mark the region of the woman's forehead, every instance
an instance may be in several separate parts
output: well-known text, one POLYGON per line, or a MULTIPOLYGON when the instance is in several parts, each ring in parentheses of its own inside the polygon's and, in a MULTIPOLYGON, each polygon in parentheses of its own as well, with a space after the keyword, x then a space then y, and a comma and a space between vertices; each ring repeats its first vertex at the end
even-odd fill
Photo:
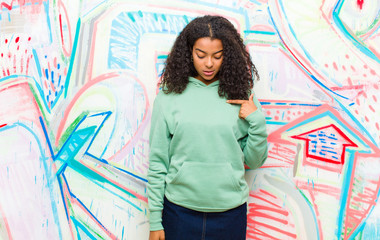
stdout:
POLYGON ((223 45, 221 40, 219 39, 212 38, 208 37, 203 37, 205 38, 201 38, 197 39, 194 45, 194 49, 197 50, 197 49, 202 51, 205 52, 217 52, 223 50, 223 45))

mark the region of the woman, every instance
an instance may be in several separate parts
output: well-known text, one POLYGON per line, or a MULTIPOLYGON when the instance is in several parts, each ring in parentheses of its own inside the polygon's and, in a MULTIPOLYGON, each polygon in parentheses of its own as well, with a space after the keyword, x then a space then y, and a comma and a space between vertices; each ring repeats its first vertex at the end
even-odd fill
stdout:
POLYGON ((151 125, 148 182, 148 195, 150 215, 150 240, 163 239, 169 240, 174 239, 245 239, 246 229, 248 186, 244 178, 244 162, 252 169, 260 167, 267 157, 267 136, 264 117, 259 103, 251 92, 253 85, 253 78, 258 78, 257 70, 253 64, 240 36, 232 24, 225 18, 218 16, 204 16, 195 19, 186 26, 177 38, 169 55, 163 72, 161 85, 163 90, 157 95, 154 104, 151 125))

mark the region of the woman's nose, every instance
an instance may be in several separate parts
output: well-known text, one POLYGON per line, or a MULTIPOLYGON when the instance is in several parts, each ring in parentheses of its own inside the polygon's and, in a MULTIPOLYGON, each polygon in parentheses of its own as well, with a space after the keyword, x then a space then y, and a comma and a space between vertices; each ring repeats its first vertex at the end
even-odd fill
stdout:
POLYGON ((206 67, 211 68, 213 66, 213 62, 211 58, 212 57, 206 59, 206 64, 205 62, 206 67))

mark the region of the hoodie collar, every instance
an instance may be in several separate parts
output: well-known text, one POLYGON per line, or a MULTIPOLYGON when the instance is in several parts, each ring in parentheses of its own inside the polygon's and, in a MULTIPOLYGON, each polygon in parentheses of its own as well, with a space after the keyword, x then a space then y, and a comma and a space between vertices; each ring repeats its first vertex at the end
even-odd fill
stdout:
POLYGON ((189 83, 191 83, 195 85, 195 86, 202 87, 212 87, 217 86, 215 87, 219 86, 219 80, 217 80, 212 83, 208 85, 207 85, 201 81, 193 77, 189 77, 188 80, 189 78, 189 83))

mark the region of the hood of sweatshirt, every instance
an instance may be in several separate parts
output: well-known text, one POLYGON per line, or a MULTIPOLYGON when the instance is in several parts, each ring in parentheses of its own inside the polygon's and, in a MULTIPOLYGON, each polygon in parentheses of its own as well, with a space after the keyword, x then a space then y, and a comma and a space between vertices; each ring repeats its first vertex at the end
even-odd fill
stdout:
POLYGON ((189 77, 189 83, 194 85, 198 87, 205 87, 209 88, 214 87, 218 87, 219 85, 219 80, 217 80, 208 85, 207 85, 201 81, 193 77, 189 77))

